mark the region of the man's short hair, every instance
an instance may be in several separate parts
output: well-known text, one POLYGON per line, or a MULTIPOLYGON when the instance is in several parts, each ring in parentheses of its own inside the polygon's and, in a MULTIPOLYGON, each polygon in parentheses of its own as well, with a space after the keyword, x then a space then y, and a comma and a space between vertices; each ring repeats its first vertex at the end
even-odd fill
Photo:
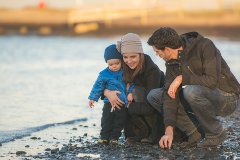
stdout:
POLYGON ((174 49, 180 48, 182 44, 181 39, 177 32, 173 29, 169 27, 161 27, 161 28, 155 31, 150 38, 149 38, 147 43, 151 46, 153 46, 157 48, 157 49, 164 50, 166 46, 167 47, 174 49))

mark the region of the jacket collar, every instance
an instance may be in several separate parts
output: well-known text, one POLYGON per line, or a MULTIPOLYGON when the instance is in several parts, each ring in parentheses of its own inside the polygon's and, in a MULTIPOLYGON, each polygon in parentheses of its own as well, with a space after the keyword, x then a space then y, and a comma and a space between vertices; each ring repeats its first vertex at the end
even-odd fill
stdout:
POLYGON ((121 67, 120 70, 116 71, 111 71, 108 66, 107 69, 110 73, 120 74, 119 73, 123 72, 123 69, 121 67))
POLYGON ((180 36, 182 40, 184 50, 183 48, 183 50, 184 56, 188 56, 190 51, 191 51, 192 47, 193 49, 203 37, 204 36, 202 36, 197 32, 191 32, 183 34, 180 36))
POLYGON ((176 59, 172 59, 168 61, 167 60, 165 64, 166 66, 175 65, 179 65, 179 61, 176 59))

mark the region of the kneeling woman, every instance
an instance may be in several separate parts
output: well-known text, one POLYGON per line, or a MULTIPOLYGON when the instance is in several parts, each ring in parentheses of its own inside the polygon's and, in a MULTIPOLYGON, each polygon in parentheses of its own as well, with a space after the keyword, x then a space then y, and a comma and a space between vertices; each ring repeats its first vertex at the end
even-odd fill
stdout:
MULTIPOLYGON (((150 90, 162 87, 164 82, 164 74, 152 60, 148 55, 144 54, 140 38, 137 34, 129 33, 121 37, 121 41, 117 42, 117 48, 119 52, 123 55, 123 80, 127 83, 134 83, 135 87, 133 93, 133 102, 129 103, 128 110, 128 116, 127 123, 124 130, 127 141, 130 143, 134 141, 148 142, 150 143, 154 142, 158 142, 159 134, 164 131, 162 118, 158 115, 160 114, 150 106, 147 101, 147 96, 150 90)), ((121 108, 123 103, 117 96, 118 92, 116 91, 105 90, 104 95, 108 98, 110 103, 117 108, 121 108)))

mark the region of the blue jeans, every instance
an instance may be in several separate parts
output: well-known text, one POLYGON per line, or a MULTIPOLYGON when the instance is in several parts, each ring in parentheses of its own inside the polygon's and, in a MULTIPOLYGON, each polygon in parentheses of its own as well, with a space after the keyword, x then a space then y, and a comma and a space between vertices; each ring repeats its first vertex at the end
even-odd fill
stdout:
MULTIPOLYGON (((186 134, 188 136, 190 135, 197 130, 197 128, 191 120, 187 114, 182 104, 179 101, 179 105, 177 114, 177 118, 176 127, 186 134)), ((147 97, 148 101, 151 105, 153 107, 160 113, 164 112, 163 111, 162 105, 163 103, 163 92, 164 92, 163 88, 158 88, 150 91, 147 97)))
POLYGON ((210 89, 206 87, 198 85, 188 85, 184 88, 183 93, 185 98, 190 105, 198 120, 200 124, 203 128, 205 133, 205 137, 217 136, 218 135, 223 131, 223 128, 221 123, 217 118, 217 116, 221 116, 224 117, 233 113, 239 103, 239 96, 238 96, 233 93, 228 93, 221 90, 217 88, 215 89, 210 89))

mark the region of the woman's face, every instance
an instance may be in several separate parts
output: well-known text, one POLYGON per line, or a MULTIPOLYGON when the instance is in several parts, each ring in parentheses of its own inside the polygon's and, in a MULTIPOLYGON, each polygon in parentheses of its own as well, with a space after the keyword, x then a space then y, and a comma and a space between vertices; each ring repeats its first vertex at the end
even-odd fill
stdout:
POLYGON ((123 56, 123 60, 126 64, 127 66, 128 64, 129 68, 134 69, 138 66, 140 59, 140 57, 139 53, 124 53, 123 56))

